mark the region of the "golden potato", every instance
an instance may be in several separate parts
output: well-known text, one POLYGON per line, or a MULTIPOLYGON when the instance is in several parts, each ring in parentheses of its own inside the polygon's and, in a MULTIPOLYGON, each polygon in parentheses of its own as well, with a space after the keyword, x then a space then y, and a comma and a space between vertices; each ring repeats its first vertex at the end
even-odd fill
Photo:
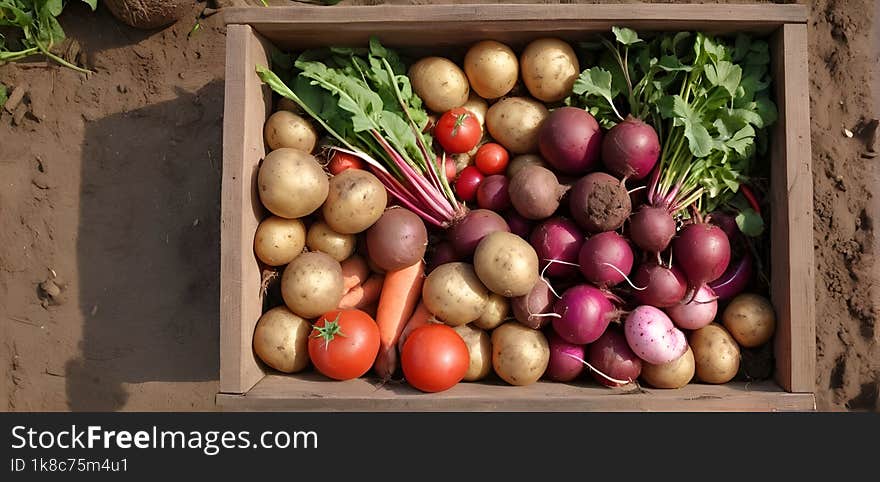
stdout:
POLYGON ((332 178, 329 183, 329 192, 322 209, 324 220, 334 231, 344 234, 356 234, 364 231, 374 224, 382 215, 387 205, 387 192, 384 186, 375 175, 367 171, 359 169, 347 169, 332 178))
POLYGON ((694 354, 696 379, 706 383, 719 384, 725 383, 733 379, 738 372, 740 363, 740 349, 733 337, 720 325, 716 323, 712 323, 692 332, 689 337, 689 344, 694 354))
POLYGON ((306 241, 306 231, 304 223, 299 219, 288 219, 275 216, 270 216, 262 221, 258 226, 254 240, 254 251, 259 260, 270 266, 279 266, 287 264, 302 252, 306 241))
POLYGON ((492 369, 492 350, 490 337, 488 333, 480 329, 472 327, 471 324, 457 326, 453 328, 462 338, 467 346, 469 355, 469 367, 463 379, 465 381, 478 381, 488 376, 492 369))
POLYGON ((306 244, 311 251, 319 251, 329 255, 339 262, 343 261, 353 254, 356 248, 356 237, 352 234, 344 234, 336 232, 324 221, 317 221, 311 225, 308 231, 306 239, 306 244))
POLYGON ((662 389, 675 389, 683 387, 691 381, 695 373, 695 361, 692 349, 689 346, 687 350, 683 355, 677 359, 667 363, 658 365, 653 365, 643 361, 642 365, 641 378, 650 385, 655 388, 662 389))
POLYGON ((279 306, 271 309, 263 314, 257 322, 253 337, 253 348, 258 357, 265 363, 276 370, 286 373, 293 373, 303 370, 309 363, 308 346, 308 338, 312 328, 309 322, 293 313, 287 307, 279 306))
POLYGON ((493 40, 484 40, 473 45, 467 52, 464 59, 464 70, 472 88, 477 94, 486 99, 494 99, 499 98, 509 93, 516 83, 519 73, 519 64, 516 54, 506 45, 493 40))
POLYGON ((259 169, 257 182, 260 201, 269 211, 278 216, 290 219, 303 217, 318 209, 328 197, 330 183, 322 167, 312 155, 300 150, 291 148, 279 148, 266 155, 259 169))
POLYGON ((295 148, 310 153, 314 150, 318 137, 316 130, 306 119, 288 110, 281 110, 272 114, 266 121, 264 125, 264 134, 267 145, 272 150, 280 148, 295 148))
POLYGON ((506 319, 510 310, 510 301, 503 296, 494 293, 490 293, 488 300, 486 304, 482 315, 472 323, 476 327, 485 330, 491 330, 503 323, 506 319))
POLYGON ((343 295, 343 277, 340 263, 328 255, 320 252, 302 253, 287 265, 282 275, 281 284, 282 298, 290 311, 304 318, 311 319, 337 308, 343 295))
POLYGON ((772 337, 775 331, 776 321, 774 308, 768 299, 760 295, 749 293, 744 293, 735 297, 725 309, 722 315, 722 322, 724 326, 738 343, 743 347, 754 348, 767 343, 772 337))
POLYGON ((533 153, 538 151, 538 134, 540 127, 549 114, 548 109, 541 103, 529 98, 521 97, 508 97, 497 102, 488 109, 486 116, 486 124, 489 135, 513 154, 533 153))
POLYGON ((408 73, 414 91, 423 101, 426 107, 435 112, 442 113, 454 108, 462 106, 468 99, 470 90, 466 74, 453 62, 443 57, 427 57, 421 59, 411 66, 408 73))
POLYGON ((517 322, 508 322, 492 331, 491 339, 493 368, 498 375, 509 384, 521 386, 532 384, 539 380, 546 370, 549 363, 550 351, 548 342, 544 334, 540 331, 529 328, 517 322))
POLYGON ((476 274, 486 287, 493 292, 506 297, 513 297, 527 295, 532 289, 539 278, 539 261, 536 251, 529 243, 519 236, 509 232, 495 231, 482 238, 477 246, 473 257, 476 274))
POLYGON ((522 53, 520 63, 522 72, 523 82, 531 95, 544 102, 557 102, 571 94, 573 86, 580 73, 579 63, 575 52, 567 42, 556 38, 544 38, 535 40, 528 44, 522 53))
POLYGON ((464 262, 454 262, 441 265, 434 269, 425 279, 422 290, 422 300, 426 307, 436 318, 453 327, 471 322, 477 319, 482 315, 489 297, 489 291, 482 283, 477 276, 472 265, 464 262))

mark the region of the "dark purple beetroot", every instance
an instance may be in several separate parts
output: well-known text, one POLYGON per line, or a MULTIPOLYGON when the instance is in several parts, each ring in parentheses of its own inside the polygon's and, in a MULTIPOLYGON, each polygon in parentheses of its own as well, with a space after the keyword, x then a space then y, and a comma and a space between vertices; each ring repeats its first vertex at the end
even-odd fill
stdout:
POLYGON ((539 224, 532 232, 529 240, 538 255, 541 272, 550 277, 567 277, 577 273, 577 267, 566 264, 558 263, 550 264, 548 260, 554 260, 576 264, 581 246, 585 239, 583 234, 575 223, 568 219, 561 217, 553 217, 539 224))
POLYGON ((496 213, 492 211, 484 209, 476 209, 471 211, 460 221, 449 230, 449 238, 460 258, 464 258, 472 255, 475 250, 478 243, 487 235, 493 232, 500 231, 510 232, 510 228, 502 217, 496 213))
POLYGON ((675 234, 675 221, 665 208, 644 205, 630 217, 629 231, 630 239, 640 248, 649 253, 658 253, 666 249, 675 234))
POLYGON ((539 130, 539 148, 544 159, 558 171, 565 174, 581 175, 593 170, 598 166, 603 134, 597 120, 588 112, 583 109, 572 107, 562 107, 552 111, 539 130))
POLYGON ((611 287, 623 282, 632 270, 634 259, 633 251, 626 239, 612 231, 597 234, 586 240, 581 247, 578 258, 581 272, 586 280, 600 287, 611 287), (618 269, 612 268, 609 264, 618 269))
POLYGON ((639 266, 632 281, 637 287, 646 289, 633 291, 634 298, 641 304, 649 305, 659 308, 669 307, 682 301, 687 291, 687 281, 684 275, 678 267, 674 266, 670 269, 653 261, 649 261, 639 266))
POLYGON ((605 135, 602 142, 602 160, 608 172, 618 177, 636 181, 647 177, 656 164, 660 154, 660 143, 656 132, 653 127, 631 116, 627 116, 627 118, 609 130, 605 135))

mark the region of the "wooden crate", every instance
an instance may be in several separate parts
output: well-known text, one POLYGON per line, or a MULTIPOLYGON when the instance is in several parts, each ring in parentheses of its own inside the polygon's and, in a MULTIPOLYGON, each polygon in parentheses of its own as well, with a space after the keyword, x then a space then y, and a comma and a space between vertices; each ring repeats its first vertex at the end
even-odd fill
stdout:
POLYGON ((237 410, 406 410, 486 410, 597 411, 636 410, 683 411, 732 410, 737 411, 814 410, 815 347, 811 153, 810 149, 806 7, 794 5, 493 5, 235 8, 224 10, 227 32, 221 227, 221 346, 219 407, 237 410), (718 386, 693 383, 680 390, 648 390, 631 395, 585 383, 578 385, 540 382, 526 388, 493 383, 462 383, 444 393, 424 394, 399 383, 378 387, 369 378, 333 383, 313 374, 284 376, 266 371, 253 353, 251 342, 255 324, 261 314, 260 271, 252 249, 253 234, 264 213, 254 189, 258 165, 265 152, 261 126, 270 113, 271 93, 255 74, 255 65, 268 65, 271 45, 290 51, 325 45, 363 45, 373 33, 387 45, 398 48, 454 49, 460 52, 471 42, 491 37, 518 47, 542 34, 576 41, 596 32, 607 32, 616 24, 643 31, 700 30, 716 33, 746 32, 765 35, 770 42, 780 119, 774 126, 771 153, 772 278, 771 295, 779 317, 775 341, 775 382, 733 383, 718 386))

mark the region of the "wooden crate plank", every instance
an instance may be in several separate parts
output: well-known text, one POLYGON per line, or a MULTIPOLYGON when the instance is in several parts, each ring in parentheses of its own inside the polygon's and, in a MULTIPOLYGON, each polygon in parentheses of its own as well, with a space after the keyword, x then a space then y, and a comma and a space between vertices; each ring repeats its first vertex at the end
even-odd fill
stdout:
POLYGON ((807 46, 807 25, 786 24, 774 35, 771 46, 774 63, 774 79, 780 119, 775 127, 772 142, 771 191, 771 297, 777 312, 778 324, 775 339, 776 377, 781 387, 794 392, 813 392, 815 385, 815 289, 813 237, 813 210, 807 46))
POLYGON ((218 395, 217 402, 224 409, 235 410, 350 411, 811 411, 816 409, 813 394, 787 393, 771 382, 750 384, 732 383, 721 385, 691 384, 679 390, 663 390, 645 389, 645 393, 627 394, 593 384, 570 384, 542 382, 523 387, 508 386, 502 382, 462 383, 445 392, 430 394, 422 393, 404 384, 388 384, 378 388, 376 380, 358 379, 341 382, 330 381, 314 372, 294 376, 268 375, 246 395, 218 395))
POLYGON ((248 25, 230 25, 227 29, 227 48, 224 115, 222 192, 221 207, 221 311, 220 392, 244 393, 263 377, 263 371, 253 354, 251 343, 253 328, 262 311, 262 300, 260 294, 260 270, 252 250, 253 236, 262 214, 255 188, 255 179, 258 163, 265 153, 262 132, 262 125, 269 111, 271 95, 254 72, 253 66, 258 63, 268 65, 266 47, 248 25))

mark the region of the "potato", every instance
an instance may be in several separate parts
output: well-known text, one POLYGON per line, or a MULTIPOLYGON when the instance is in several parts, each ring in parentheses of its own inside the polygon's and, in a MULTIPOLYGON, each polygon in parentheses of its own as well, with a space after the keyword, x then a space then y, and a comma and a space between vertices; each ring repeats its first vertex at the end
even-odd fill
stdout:
POLYGON ((423 284, 422 293, 423 302, 428 310, 438 319, 451 326, 463 325, 479 318, 483 313, 489 298, 489 292, 476 275, 472 265, 462 262, 445 263, 434 269, 426 278, 423 284))
POLYGON ((308 231, 306 239, 306 244, 311 251, 319 251, 327 254, 339 262, 343 261, 353 254, 356 247, 356 237, 352 234, 343 234, 335 232, 323 221, 317 221, 311 225, 308 231))
POLYGON ((722 315, 722 323, 732 336, 742 347, 755 348, 768 342, 775 332, 776 320, 774 308, 768 299, 760 295, 749 293, 744 293, 735 297, 726 308, 722 315))
POLYGON ((308 121, 295 113, 285 110, 274 112, 264 123, 264 135, 266 143, 271 150, 285 147, 298 149, 310 153, 314 150, 318 138, 316 130, 308 121))
POLYGON ((490 293, 487 303, 481 316, 472 323, 476 327, 485 330, 492 330, 504 322, 507 317, 510 310, 510 301, 506 298, 500 295, 494 293, 490 293))
POLYGON ((185 0, 153 0, 145 2, 140 0, 104 0, 103 3, 113 16, 127 25, 140 29, 151 30, 170 25, 191 11, 193 3, 185 0))
MULTIPOLYGON (((488 108, 487 102, 482 98, 472 93, 471 93, 466 103, 461 106, 473 113, 479 122, 484 134, 485 134, 485 118, 488 108)), ((474 148, 478 149, 479 145, 474 148)))
POLYGON ((343 295, 343 279, 341 267, 338 261, 323 252, 310 252, 302 254, 289 263, 282 274, 281 286, 282 296, 287 307, 295 314, 308 319, 315 318, 322 314, 337 308, 343 295))
POLYGON ((322 167, 313 156, 301 150, 290 148, 279 148, 266 155, 259 169, 258 176, 258 195, 263 205, 275 215, 290 219, 303 217, 317 210, 327 200, 330 183, 322 167))
POLYGON ((695 373, 695 364, 694 355, 692 350, 689 346, 687 350, 683 355, 677 359, 667 363, 658 365, 653 365, 643 361, 642 365, 641 378, 650 385, 659 389, 675 389, 683 387, 691 381, 695 373))
POLYGON ((536 154, 521 154, 511 159, 506 172, 508 178, 512 179, 519 170, 528 165, 537 165, 548 169, 552 169, 547 162, 540 156, 536 154))
POLYGON ((464 70, 469 81, 471 88, 482 97, 488 99, 496 99, 508 94, 517 81, 519 73, 519 64, 516 55, 510 47, 494 40, 484 40, 473 45, 467 52, 464 58, 464 70))
POLYGON ((527 45, 521 56, 520 63, 522 72, 523 82, 531 95, 544 102, 557 102, 571 94, 573 86, 580 73, 579 63, 576 54, 570 45, 561 39, 551 38, 541 38, 533 41, 527 45))
POLYGON ((414 91, 423 101, 426 107, 435 112, 442 113, 454 108, 462 106, 468 99, 470 89, 466 75, 456 64, 446 58, 438 57, 427 57, 421 59, 411 66, 408 73, 414 91))
POLYGON ((503 380, 512 385, 529 385, 539 380, 546 370, 549 363, 550 353, 548 340, 542 332, 527 327, 517 322, 508 322, 493 330, 491 337, 492 353, 492 364, 495 371, 503 380))
POLYGON ((308 338, 312 328, 309 322, 293 313, 286 306, 279 306, 271 309, 263 314, 257 322, 253 337, 253 348, 258 357, 265 363, 276 370, 286 373, 293 373, 303 370, 309 363, 308 346, 308 338))
POLYGON ((257 228, 254 240, 254 252, 258 259, 269 266, 281 266, 289 263, 302 252, 306 242, 306 231, 304 223, 299 219, 288 219, 275 216, 270 216, 262 221, 257 228))
POLYGON ((387 205, 387 193, 384 186, 375 175, 361 169, 347 169, 331 179, 329 183, 329 192, 322 211, 325 222, 336 232, 344 234, 353 234, 363 232, 375 223, 382 215, 387 205))
POLYGON ((725 383, 733 379, 738 372, 740 361, 740 349, 733 337, 720 325, 716 323, 712 323, 692 332, 689 337, 689 344, 693 351, 695 363, 695 371, 697 379, 703 382, 715 384, 725 383))
POLYGON ((474 265, 477 276, 488 289, 497 294, 507 297, 521 296, 529 293, 539 278, 539 261, 535 250, 527 241, 512 232, 496 231, 485 236, 478 244, 474 254, 474 265))
POLYGON ((541 125, 550 113, 543 104, 532 99, 523 97, 510 97, 501 100, 490 107, 486 115, 486 125, 490 135, 499 143, 512 153, 517 154, 532 153, 538 151, 538 133, 541 125))
POLYGON ((457 326, 453 328, 462 338, 467 346, 469 355, 469 364, 468 369, 463 379, 465 381, 478 381, 488 376, 492 369, 492 353, 491 342, 489 334, 482 330, 471 326, 471 324, 457 326))

